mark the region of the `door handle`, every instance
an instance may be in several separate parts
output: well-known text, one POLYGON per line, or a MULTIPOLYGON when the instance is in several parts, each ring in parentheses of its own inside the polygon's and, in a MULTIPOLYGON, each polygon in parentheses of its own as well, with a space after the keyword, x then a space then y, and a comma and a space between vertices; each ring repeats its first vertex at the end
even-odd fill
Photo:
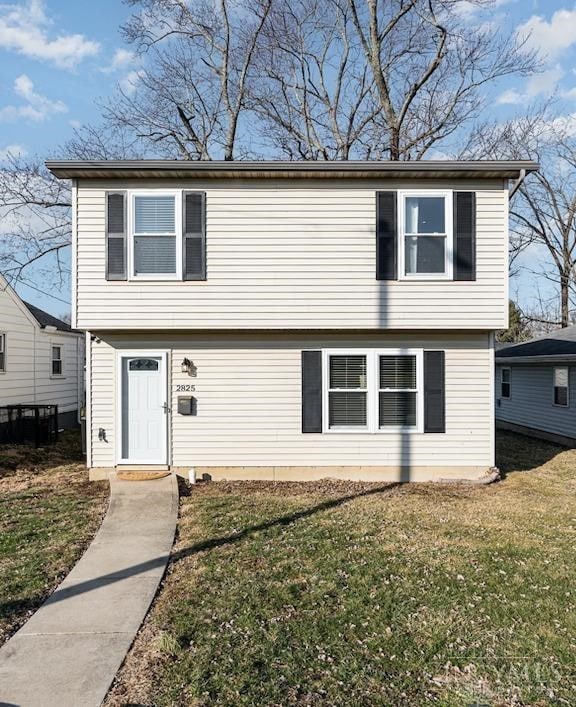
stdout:
POLYGON ((171 411, 167 403, 165 401, 162 406, 164 413, 167 414, 171 411))

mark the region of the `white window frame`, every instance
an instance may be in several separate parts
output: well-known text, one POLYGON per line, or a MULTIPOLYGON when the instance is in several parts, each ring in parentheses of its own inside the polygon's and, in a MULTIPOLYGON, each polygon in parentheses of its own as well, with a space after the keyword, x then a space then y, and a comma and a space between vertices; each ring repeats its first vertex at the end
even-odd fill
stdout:
POLYGON ((552 403, 555 407, 559 407, 565 409, 570 407, 570 367, 566 365, 561 366, 553 366, 552 375, 552 403), (566 406, 555 402, 555 388, 564 386, 556 386, 555 382, 556 372, 559 369, 565 369, 567 372, 567 383, 566 387, 567 399, 566 406))
POLYGON ((2 367, 0 367, 0 374, 6 373, 7 369, 7 336, 6 332, 0 331, 0 353, 4 353, 3 354, 4 361, 2 367))
MULTIPOLYGON (((420 189, 418 190, 399 190, 397 195, 398 201, 397 207, 398 217, 398 274, 400 280, 453 280, 453 190, 432 190, 420 189), (406 273, 405 252, 406 235, 405 230, 405 203, 407 197, 443 197, 445 201, 445 221, 446 233, 445 256, 445 271, 441 273, 406 273)), ((426 234, 407 234, 411 235, 428 235, 426 234)))
MULTIPOLYGON (((323 349, 322 354, 322 375, 323 433, 332 434, 374 434, 423 433, 424 421, 424 376, 423 349, 406 348, 384 349, 379 348, 361 349, 323 349), (366 355, 367 371, 367 423, 366 427, 352 426, 329 427, 329 372, 330 356, 361 356, 366 355), (379 424, 379 395, 380 391, 379 366, 379 356, 400 356, 411 355, 416 357, 416 425, 411 427, 399 426, 389 426, 381 428, 379 424)), ((352 391, 362 389, 348 389, 352 391)))
POLYGON ((183 245, 182 222, 182 190, 136 189, 138 190, 128 190, 127 228, 128 280, 147 281, 170 281, 183 280, 183 245), (165 236, 175 236, 176 242, 176 273, 155 273, 135 274, 134 261, 134 239, 136 235, 146 235, 148 234, 135 234, 135 199, 139 196, 170 196, 175 198, 175 233, 157 233, 148 235, 165 236))
POLYGON ((64 348, 61 342, 50 342, 50 376, 53 378, 59 378, 63 377, 64 373, 64 348), (60 361, 60 373, 54 373, 54 361, 60 361), (58 348, 60 356, 58 359, 54 358, 54 348, 58 348))
POLYGON ((507 366, 503 366, 505 367, 501 367, 500 374, 500 398, 507 400, 511 399, 512 387, 512 382, 511 367, 507 366), (505 370, 509 371, 509 381, 507 382, 509 387, 509 395, 503 395, 503 384, 505 383, 503 380, 503 373, 505 370))

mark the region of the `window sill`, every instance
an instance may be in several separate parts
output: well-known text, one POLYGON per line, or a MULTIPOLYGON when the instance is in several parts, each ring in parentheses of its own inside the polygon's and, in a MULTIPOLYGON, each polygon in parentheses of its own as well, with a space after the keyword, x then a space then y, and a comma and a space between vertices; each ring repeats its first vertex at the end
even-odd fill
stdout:
POLYGON ((50 377, 52 379, 65 379, 65 375, 63 374, 50 374, 49 378, 50 377))
POLYGON ((360 429, 348 427, 341 427, 339 428, 328 428, 322 431, 325 434, 368 434, 372 435, 385 434, 420 434, 424 432, 421 429, 412 427, 408 428, 404 427, 386 428, 380 428, 375 430, 365 429, 360 429))

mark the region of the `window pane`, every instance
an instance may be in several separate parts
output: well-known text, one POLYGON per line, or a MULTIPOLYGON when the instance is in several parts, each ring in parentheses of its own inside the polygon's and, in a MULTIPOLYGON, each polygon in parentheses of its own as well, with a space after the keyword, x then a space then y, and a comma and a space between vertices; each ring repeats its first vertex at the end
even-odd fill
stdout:
POLYGON ((564 406, 568 406, 568 389, 565 387, 554 387, 554 401, 556 405, 564 406))
POLYGON ((159 364, 158 360, 152 359, 134 359, 129 362, 129 370, 132 371, 150 371, 150 370, 154 371, 158 370, 159 364))
POLYGON ((61 357, 61 348, 58 346, 53 346, 52 349, 52 358, 55 359, 60 359, 61 357))
POLYGON ((565 366, 560 368, 554 368, 554 385, 559 386, 568 387, 568 370, 565 366))
POLYGON ((405 239, 405 264, 406 274, 445 273, 445 246, 446 238, 439 236, 410 236, 405 239))
POLYGON ((0 334, 0 352, 4 352, 4 339, 5 335, 4 334, 0 334))
POLYGON ((366 356, 330 356, 330 388, 366 388, 366 356))
POLYGON ((501 370, 502 382, 505 383, 509 383, 510 381, 510 369, 503 369, 501 370))
POLYGON ((363 392, 329 392, 329 427, 346 426, 365 426, 367 423, 367 394, 363 392))
POLYGON ((416 389, 416 356, 380 356, 380 388, 405 388, 416 389))
POLYGON ((176 236, 136 236, 134 239, 134 266, 135 274, 159 273, 166 274, 176 273, 176 236))
POLYGON ((61 360, 53 360, 52 363, 52 371, 53 375, 60 375, 62 372, 62 364, 61 360))
POLYGON ((446 233, 445 216, 445 197, 406 197, 405 202, 405 233, 415 234, 446 233))
POLYGON ((506 398, 510 398, 510 383, 502 382, 501 391, 501 397, 506 398))
POLYGON ((135 233, 175 233, 175 196, 135 196, 135 233))
POLYGON ((412 427, 416 426, 416 392, 379 392, 379 423, 380 427, 396 426, 407 427, 412 427))
POLYGON ((5 369, 5 356, 4 352, 0 352, 0 371, 4 371, 5 369))

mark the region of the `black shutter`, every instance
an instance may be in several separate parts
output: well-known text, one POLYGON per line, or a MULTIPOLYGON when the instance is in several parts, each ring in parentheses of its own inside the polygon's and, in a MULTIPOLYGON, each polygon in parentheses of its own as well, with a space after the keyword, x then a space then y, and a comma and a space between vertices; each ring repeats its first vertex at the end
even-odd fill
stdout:
POLYGON ((444 351, 424 351, 424 433, 445 433, 445 355, 444 351))
POLYGON ((376 213, 376 280, 397 280, 397 250, 398 246, 397 221, 397 191, 382 191, 376 193, 377 204, 376 213))
POLYGON ((183 192, 183 280, 206 280, 206 244, 205 211, 205 192, 183 192))
POLYGON ((106 192, 106 280, 127 280, 126 215, 126 192, 106 192))
POLYGON ((454 213, 454 253, 453 274, 454 280, 469 281, 476 279, 476 194, 472 192, 455 192, 453 205, 454 213))
POLYGON ((302 391, 302 433, 322 433, 322 351, 302 351, 301 356, 302 391))

